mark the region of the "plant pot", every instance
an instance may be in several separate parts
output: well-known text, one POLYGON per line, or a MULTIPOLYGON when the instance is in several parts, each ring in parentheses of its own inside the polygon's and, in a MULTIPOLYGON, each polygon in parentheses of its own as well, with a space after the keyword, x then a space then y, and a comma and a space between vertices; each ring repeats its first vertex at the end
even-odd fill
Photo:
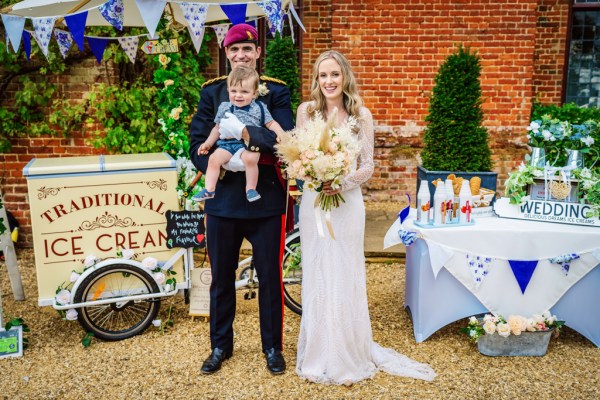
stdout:
MULTIPOLYGON (((481 178, 481 188, 489 189, 495 193, 496 192, 497 176, 497 172, 472 172, 450 171, 430 171, 419 165, 417 171, 417 192, 420 185, 421 180, 427 180, 431 197, 431 204, 433 204, 433 197, 435 192, 435 188, 432 182, 439 178, 446 181, 447 176, 454 173, 456 177, 461 177, 464 179, 470 179, 476 176, 481 178)), ((489 205, 492 205, 496 196, 494 197, 489 205)))
POLYGON ((490 335, 486 334, 480 336, 477 343, 479 352, 484 355, 491 356, 543 356, 546 354, 549 342, 554 329, 554 327, 546 331, 523 332, 519 335, 515 335, 511 334, 507 337, 503 337, 495 333, 490 335))

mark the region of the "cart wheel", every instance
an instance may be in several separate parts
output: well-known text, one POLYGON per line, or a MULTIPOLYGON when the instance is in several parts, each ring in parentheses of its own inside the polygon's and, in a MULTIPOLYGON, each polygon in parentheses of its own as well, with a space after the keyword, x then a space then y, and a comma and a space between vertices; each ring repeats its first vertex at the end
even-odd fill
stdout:
POLYGON ((284 256, 282 262, 283 275, 284 301, 285 305, 291 310, 299 315, 302 315, 302 301, 301 297, 302 287, 302 265, 300 261, 300 237, 297 228, 288 234, 286 238, 284 256))
MULTIPOLYGON (((160 307, 160 298, 143 300, 118 302, 84 307, 78 310, 78 321, 87 332, 91 332, 98 338, 109 341, 113 341, 125 339, 143 332, 154 320, 160 307)), ((126 264, 114 264, 99 269, 93 272, 82 282, 74 296, 75 303, 159 292, 159 288, 156 282, 147 272, 126 264)))

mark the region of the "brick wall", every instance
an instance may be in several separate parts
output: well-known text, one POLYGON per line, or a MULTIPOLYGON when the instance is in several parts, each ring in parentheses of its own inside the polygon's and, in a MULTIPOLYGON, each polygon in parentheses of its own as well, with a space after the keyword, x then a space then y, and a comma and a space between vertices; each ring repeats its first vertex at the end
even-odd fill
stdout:
MULTIPOLYGON (((416 194, 416 170, 422 145, 422 131, 435 75, 440 65, 458 44, 467 45, 478 51, 482 61, 482 87, 484 99, 485 125, 489 130, 495 168, 499 175, 499 187, 502 188, 508 172, 516 168, 525 154, 525 133, 534 97, 548 103, 560 103, 569 0, 431 0, 427 2, 408 0, 393 2, 382 0, 303 0, 302 19, 307 31, 302 38, 302 68, 303 97, 307 99, 311 77, 312 63, 323 50, 337 49, 348 56, 357 75, 364 100, 374 116, 376 141, 374 177, 365 185, 366 200, 371 201, 400 200, 406 192, 416 194)), ((20 246, 32 246, 26 182, 22 174, 23 166, 34 157, 86 155, 98 152, 86 143, 86 134, 76 133, 69 138, 51 137, 15 139, 12 153, 0 155, 0 185, 4 193, 7 207, 21 223, 20 246)), ((90 59, 56 79, 61 84, 65 97, 79 102, 91 85, 107 78, 104 66, 99 67, 90 59)), ((218 49, 214 45, 210 52, 216 62, 204 73, 208 79, 217 76, 218 49)))

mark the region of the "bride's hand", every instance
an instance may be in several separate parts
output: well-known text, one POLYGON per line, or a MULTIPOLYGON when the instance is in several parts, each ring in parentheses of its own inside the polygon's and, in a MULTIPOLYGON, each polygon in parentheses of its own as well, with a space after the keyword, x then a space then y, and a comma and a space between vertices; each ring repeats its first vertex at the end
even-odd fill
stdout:
POLYGON ((323 185, 322 192, 326 194, 327 195, 335 195, 341 193, 341 187, 339 187, 336 189, 332 188, 332 183, 330 180, 329 182, 325 182, 323 185))

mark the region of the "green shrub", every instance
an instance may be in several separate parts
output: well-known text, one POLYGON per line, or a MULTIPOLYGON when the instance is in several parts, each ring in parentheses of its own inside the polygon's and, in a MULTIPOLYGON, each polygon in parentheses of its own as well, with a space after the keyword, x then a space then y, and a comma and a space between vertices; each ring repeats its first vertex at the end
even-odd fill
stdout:
POLYGON ((278 33, 272 41, 268 42, 265 63, 265 75, 282 80, 287 83, 291 96, 291 104, 294 114, 301 101, 299 70, 296 53, 296 48, 293 41, 289 36, 283 37, 278 33))
POLYGON ((421 155, 423 167, 429 170, 446 171, 487 172, 492 169, 491 152, 489 147, 487 129, 481 125, 483 118, 481 91, 479 79, 481 70, 479 55, 459 45, 458 51, 450 55, 441 66, 436 76, 427 116, 425 120, 428 124, 425 130, 424 139, 424 147, 421 155))

